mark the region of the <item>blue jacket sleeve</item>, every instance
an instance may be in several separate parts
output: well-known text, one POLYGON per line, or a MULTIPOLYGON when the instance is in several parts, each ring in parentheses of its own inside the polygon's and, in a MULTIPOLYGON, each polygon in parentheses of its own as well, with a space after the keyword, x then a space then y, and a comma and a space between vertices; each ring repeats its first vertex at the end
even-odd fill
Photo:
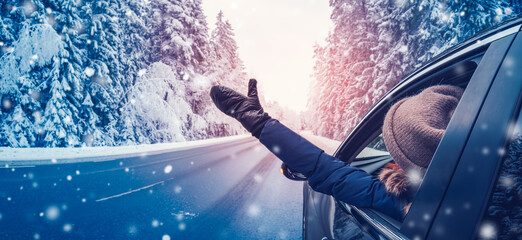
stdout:
POLYGON ((329 155, 276 120, 271 120, 264 126, 259 139, 263 144, 280 159, 287 164, 292 171, 301 173, 308 177, 308 183, 314 190, 325 194, 331 195, 337 199, 352 205, 359 207, 366 207, 373 208, 386 214, 398 220, 402 220, 403 216, 401 209, 403 204, 399 198, 390 194, 386 191, 383 183, 371 175, 358 168, 350 166, 336 158, 329 155))

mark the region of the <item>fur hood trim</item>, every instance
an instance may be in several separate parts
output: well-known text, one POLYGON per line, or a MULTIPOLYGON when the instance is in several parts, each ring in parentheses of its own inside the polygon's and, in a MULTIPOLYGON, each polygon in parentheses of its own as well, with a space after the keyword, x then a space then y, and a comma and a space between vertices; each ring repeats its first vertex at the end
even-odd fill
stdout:
POLYGON ((407 192, 409 183, 406 173, 401 169, 387 168, 383 168, 379 175, 379 180, 384 183, 387 192, 388 192, 396 196, 399 196, 407 192))

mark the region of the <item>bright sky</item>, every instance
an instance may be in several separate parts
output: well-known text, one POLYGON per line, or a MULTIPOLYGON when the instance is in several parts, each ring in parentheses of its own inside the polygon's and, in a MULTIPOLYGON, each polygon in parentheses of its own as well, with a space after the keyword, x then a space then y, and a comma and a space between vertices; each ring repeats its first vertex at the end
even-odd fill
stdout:
POLYGON ((262 90, 266 100, 276 101, 298 112, 305 110, 308 95, 312 80, 313 66, 313 47, 315 43, 323 44, 332 25, 330 18, 331 10, 327 0, 203 0, 203 7, 210 28, 214 29, 217 13, 222 10, 225 18, 229 20, 232 25, 239 48, 239 56, 244 62, 249 76, 257 78, 260 90, 262 90))

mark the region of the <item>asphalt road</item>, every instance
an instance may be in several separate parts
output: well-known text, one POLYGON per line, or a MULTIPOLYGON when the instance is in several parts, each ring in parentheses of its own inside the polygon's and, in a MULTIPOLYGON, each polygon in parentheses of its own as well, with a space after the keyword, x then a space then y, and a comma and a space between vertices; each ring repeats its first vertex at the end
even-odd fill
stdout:
POLYGON ((300 239, 302 218, 302 183, 288 180, 279 172, 280 161, 252 137, 193 149, 100 161, 89 161, 74 163, 37 164, 25 166, 11 166, 0 168, 0 239, 216 239, 300 239))

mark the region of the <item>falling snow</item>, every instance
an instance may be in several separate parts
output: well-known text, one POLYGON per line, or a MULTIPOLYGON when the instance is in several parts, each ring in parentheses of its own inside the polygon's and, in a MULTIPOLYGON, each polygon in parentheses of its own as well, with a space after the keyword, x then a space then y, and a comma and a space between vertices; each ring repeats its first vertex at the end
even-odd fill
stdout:
POLYGON ((68 224, 64 224, 63 229, 64 232, 71 232, 73 227, 71 224, 67 223, 68 224))
POLYGON ((281 151, 280 147, 278 146, 273 146, 272 148, 272 152, 275 154, 279 154, 281 151))
POLYGON ((171 165, 167 165, 164 169, 165 174, 169 174, 172 170, 172 166, 171 165))
POLYGON ((145 69, 140 69, 138 72, 138 76, 142 76, 146 74, 147 70, 145 69))
POLYGON ((88 67, 84 70, 85 74, 89 77, 92 77, 94 75, 95 71, 93 68, 88 67))
POLYGON ((181 193, 182 189, 182 187, 180 186, 175 186, 174 191, 177 195, 178 194, 181 193))
POLYGON ((491 223, 483 223, 480 228, 479 233, 480 237, 484 239, 495 239, 496 237, 496 227, 491 223))
POLYGON ((186 228, 186 224, 184 223, 179 223, 178 228, 180 231, 184 231, 186 228))
POLYGON ((249 206, 247 212, 248 216, 252 217, 256 217, 260 215, 261 210, 259 206, 255 204, 253 204, 249 206))
POLYGON ((162 240, 171 240, 171 237, 168 235, 166 234, 162 236, 162 240))
POLYGON ((154 219, 151 224, 151 226, 155 228, 159 226, 159 221, 155 219, 154 219))
POLYGON ((56 206, 49 206, 45 211, 45 215, 46 219, 50 221, 54 221, 54 220, 58 219, 58 218, 60 214, 60 209, 56 206))

